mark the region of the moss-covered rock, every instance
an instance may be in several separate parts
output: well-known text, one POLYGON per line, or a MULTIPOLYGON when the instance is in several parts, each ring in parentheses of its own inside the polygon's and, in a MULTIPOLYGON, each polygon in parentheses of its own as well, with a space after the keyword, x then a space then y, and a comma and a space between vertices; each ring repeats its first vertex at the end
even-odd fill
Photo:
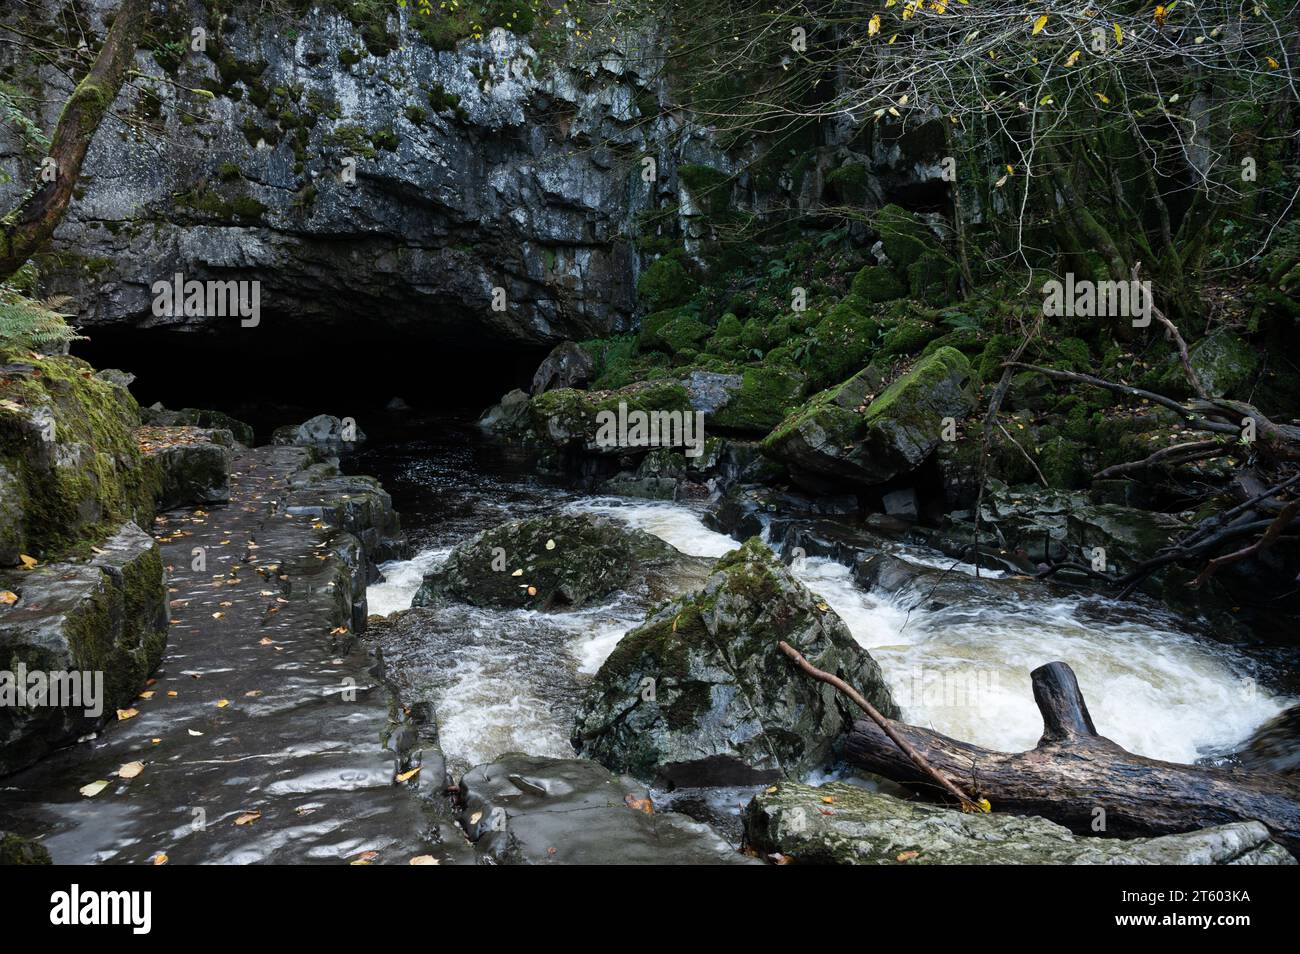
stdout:
POLYGON ((17 496, 7 508, 9 551, 19 539, 26 553, 49 560, 78 544, 98 541, 125 519, 147 525, 153 516, 155 491, 150 470, 141 466, 141 454, 134 434, 139 422, 138 406, 124 386, 94 372, 86 362, 68 356, 0 355, 0 454, 0 464, 17 496))
POLYGON ((843 380, 868 363, 879 348, 884 326, 876 317, 865 314, 852 301, 842 301, 835 305, 810 333, 811 347, 807 365, 813 378, 814 386, 825 387, 843 380))
POLYGON ((46 848, 38 842, 9 832, 0 831, 0 866, 27 865, 51 865, 52 861, 46 848))
POLYGON ((643 307, 648 313, 684 305, 695 292, 696 282, 686 271, 678 259, 671 257, 663 257, 650 264, 641 274, 637 282, 637 293, 643 307))
POLYGON ((951 303, 957 299, 959 291, 959 273, 957 267, 947 256, 931 250, 925 252, 914 262, 907 267, 908 283, 912 297, 932 306, 940 307, 951 303))
POLYGON ((936 240, 926 225, 916 216, 893 204, 889 204, 877 211, 872 219, 872 224, 881 239, 890 262, 900 269, 907 269, 936 244, 936 240))
POLYGON ((851 282, 851 290, 854 295, 868 302, 877 303, 895 300, 907 294, 908 288, 897 276, 893 269, 878 265, 868 265, 860 269, 851 282))
POLYGON ((95 700, 82 695, 77 704, 28 706, 0 705, 0 776, 29 765, 52 748, 68 743, 112 717, 115 709, 128 707, 161 659, 167 640, 166 584, 157 543, 131 522, 100 542, 89 561, 41 564, 30 570, 0 572, 0 588, 18 595, 14 605, 0 607, 0 656, 10 673, 23 666, 29 672, 98 676, 103 691, 95 700))
POLYGON ((766 365, 756 365, 743 368, 739 386, 731 394, 726 403, 705 419, 709 425, 729 431, 759 435, 765 434, 782 420, 798 404, 804 393, 807 379, 805 375, 792 369, 766 365))
POLYGON ((662 587, 673 588, 676 578, 699 573, 699 560, 685 556, 661 539, 603 518, 589 515, 554 515, 506 522, 480 533, 454 548, 444 563, 426 576, 412 603, 416 606, 428 606, 449 599, 481 606, 551 610, 576 609, 654 575, 662 587))
POLYGON ((637 383, 615 391, 583 391, 570 388, 554 389, 532 399, 529 406, 533 432, 537 440, 559 450, 611 454, 619 454, 634 446, 673 446, 662 443, 669 424, 686 419, 671 416, 693 413, 686 388, 680 383, 667 380, 637 383), (640 412, 658 423, 661 445, 599 442, 601 424, 607 414, 620 415, 620 405, 625 405, 627 413, 640 412))
POLYGON ((1258 368, 1259 360, 1257 353, 1241 338, 1223 328, 1197 342, 1189 350, 1190 362, 1198 377, 1210 394, 1226 397, 1244 397, 1244 391, 1258 368))
POLYGON ((869 367, 842 384, 818 394, 776 428, 761 444, 766 454, 787 464, 795 478, 815 490, 823 490, 827 481, 859 485, 876 485, 917 467, 941 441, 945 419, 962 420, 974 407, 970 365, 965 356, 951 348, 942 348, 916 362, 912 369, 875 396, 879 383, 879 372, 869 367))
POLYGON ((616 771, 671 785, 751 783, 783 777, 798 778, 830 761, 838 738, 854 718, 849 706, 831 687, 803 676, 777 648, 782 639, 800 651, 813 665, 841 676, 887 714, 898 711, 876 663, 855 641, 837 614, 789 573, 757 538, 720 560, 701 590, 662 606, 622 639, 589 686, 575 721, 573 740, 576 750, 616 771))

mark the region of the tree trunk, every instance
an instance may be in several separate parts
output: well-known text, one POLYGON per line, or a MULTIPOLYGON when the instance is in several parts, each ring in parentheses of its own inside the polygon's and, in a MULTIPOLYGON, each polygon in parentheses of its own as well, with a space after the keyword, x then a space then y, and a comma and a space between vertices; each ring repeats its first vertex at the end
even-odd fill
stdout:
POLYGON ((90 142, 124 82, 149 15, 151 0, 123 0, 102 47, 91 69, 76 86, 64 107, 52 136, 49 158, 53 160, 55 175, 52 181, 40 181, 20 199, 18 205, 0 219, 0 280, 6 279, 21 267, 54 232, 66 212, 90 142))
MULTIPOLYGON (((989 799, 995 812, 1043 816, 1081 834, 1127 837, 1163 835, 1245 820, 1260 820, 1289 851, 1300 854, 1300 784, 1277 775, 1168 763, 1136 755, 1097 734, 1071 668, 1055 661, 1032 672, 1034 697, 1044 721, 1044 732, 1035 749, 1020 753, 1001 753, 955 740, 931 731, 895 722, 890 725, 937 770, 976 796, 989 799)), ((873 722, 857 721, 846 743, 846 755, 852 763, 936 797, 936 787, 873 722)))

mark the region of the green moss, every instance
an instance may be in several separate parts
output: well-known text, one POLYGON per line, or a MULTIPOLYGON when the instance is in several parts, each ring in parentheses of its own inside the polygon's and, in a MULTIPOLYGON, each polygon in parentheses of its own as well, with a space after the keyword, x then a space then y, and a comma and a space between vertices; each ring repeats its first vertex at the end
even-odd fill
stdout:
POLYGON ((404 113, 408 121, 415 125, 420 126, 424 124, 428 117, 428 113, 424 108, 417 105, 410 105, 405 108, 404 113))
POLYGON ((914 318, 908 318, 899 322, 885 332, 880 342, 879 355, 888 357, 915 354, 921 351, 928 342, 940 335, 940 329, 927 321, 914 318))
POLYGON ((851 284, 851 293, 867 302, 876 303, 890 301, 903 297, 907 292, 907 288, 891 269, 876 265, 866 265, 854 277, 851 284))
MULTIPOLYGON (((133 431, 139 422, 138 408, 127 391, 96 376, 88 364, 76 358, 59 356, 42 359, 37 373, 0 377, 0 464, 17 477, 23 493, 24 538, 34 554, 47 561, 81 542, 101 542, 108 529, 128 519, 149 527, 156 488, 148 468, 143 467, 133 431), (31 411, 6 409, 5 401, 19 408, 44 409, 53 423, 53 449, 42 454, 43 439, 34 434, 31 411)), ((9 363, 11 356, 0 354, 0 364, 9 363)))
POLYGON ((671 257, 664 257, 655 261, 644 270, 637 281, 637 292, 643 308, 648 312, 655 312, 685 304, 696 291, 696 281, 687 274, 680 261, 671 257))
POLYGON ((883 326, 875 317, 864 314, 852 302, 842 301, 833 307, 827 315, 810 333, 811 345, 804 365, 814 377, 815 387, 825 387, 844 380, 865 366, 878 349, 883 326))
POLYGON ((716 216, 726 210, 730 204, 731 178, 727 173, 704 165, 687 163, 680 165, 677 170, 679 180, 689 191, 691 196, 703 212, 709 216, 716 216))
POLYGON ((869 196, 870 173, 865 163, 851 161, 828 173, 824 179, 831 198, 845 204, 858 205, 864 204, 869 196))
POLYGON ((886 254, 897 268, 906 268, 914 263, 934 245, 935 241, 928 228, 916 216, 891 203, 881 208, 872 219, 872 224, 883 242, 886 254))
POLYGON ((907 267, 908 282, 912 296, 929 305, 938 307, 949 304, 957 299, 959 290, 959 273, 955 264, 946 256, 932 250, 923 252, 917 259, 907 267))
POLYGON ((762 435, 781 422, 800 401, 804 393, 806 378, 803 374, 785 368, 770 366, 750 366, 743 369, 741 386, 730 398, 725 406, 711 416, 711 425, 727 430, 762 435))

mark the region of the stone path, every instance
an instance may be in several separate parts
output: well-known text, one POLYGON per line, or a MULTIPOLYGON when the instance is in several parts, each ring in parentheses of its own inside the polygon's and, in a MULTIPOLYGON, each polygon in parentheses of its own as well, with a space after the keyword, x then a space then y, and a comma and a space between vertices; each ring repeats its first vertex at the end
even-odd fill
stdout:
POLYGON ((355 535, 339 532, 299 503, 306 493, 290 486, 306 462, 304 450, 269 446, 237 453, 233 463, 230 504, 166 513, 154 526, 168 574, 171 625, 164 663, 133 708, 139 714, 109 723, 97 738, 63 750, 0 783, 0 827, 39 837, 57 863, 120 862, 169 863, 404 863, 429 854, 440 863, 473 862, 474 851, 436 809, 444 782, 441 759, 430 746, 431 763, 403 782, 397 777, 419 767, 419 744, 432 730, 411 721, 371 669, 376 664, 350 633, 364 594, 365 555, 355 535), (132 779, 119 778, 120 767, 138 760, 144 769, 132 779), (99 779, 110 783, 91 798, 78 790, 99 779))

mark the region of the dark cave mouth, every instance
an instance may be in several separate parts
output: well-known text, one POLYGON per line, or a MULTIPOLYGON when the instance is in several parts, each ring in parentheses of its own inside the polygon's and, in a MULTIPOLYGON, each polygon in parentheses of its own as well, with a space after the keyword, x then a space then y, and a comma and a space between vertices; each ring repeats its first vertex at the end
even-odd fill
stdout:
POLYGON ((90 340, 73 344, 72 352, 98 368, 117 368, 135 375, 131 390, 142 407, 159 402, 171 409, 190 407, 219 410, 252 424, 259 442, 267 440, 275 426, 299 423, 319 413, 355 418, 366 433, 402 423, 386 408, 397 399, 411 409, 403 417, 474 417, 512 388, 528 388, 535 369, 550 349, 547 345, 530 346, 463 335, 457 340, 409 333, 409 326, 398 333, 323 325, 316 328, 266 321, 259 326, 234 333, 126 327, 91 328, 85 331, 90 340))

